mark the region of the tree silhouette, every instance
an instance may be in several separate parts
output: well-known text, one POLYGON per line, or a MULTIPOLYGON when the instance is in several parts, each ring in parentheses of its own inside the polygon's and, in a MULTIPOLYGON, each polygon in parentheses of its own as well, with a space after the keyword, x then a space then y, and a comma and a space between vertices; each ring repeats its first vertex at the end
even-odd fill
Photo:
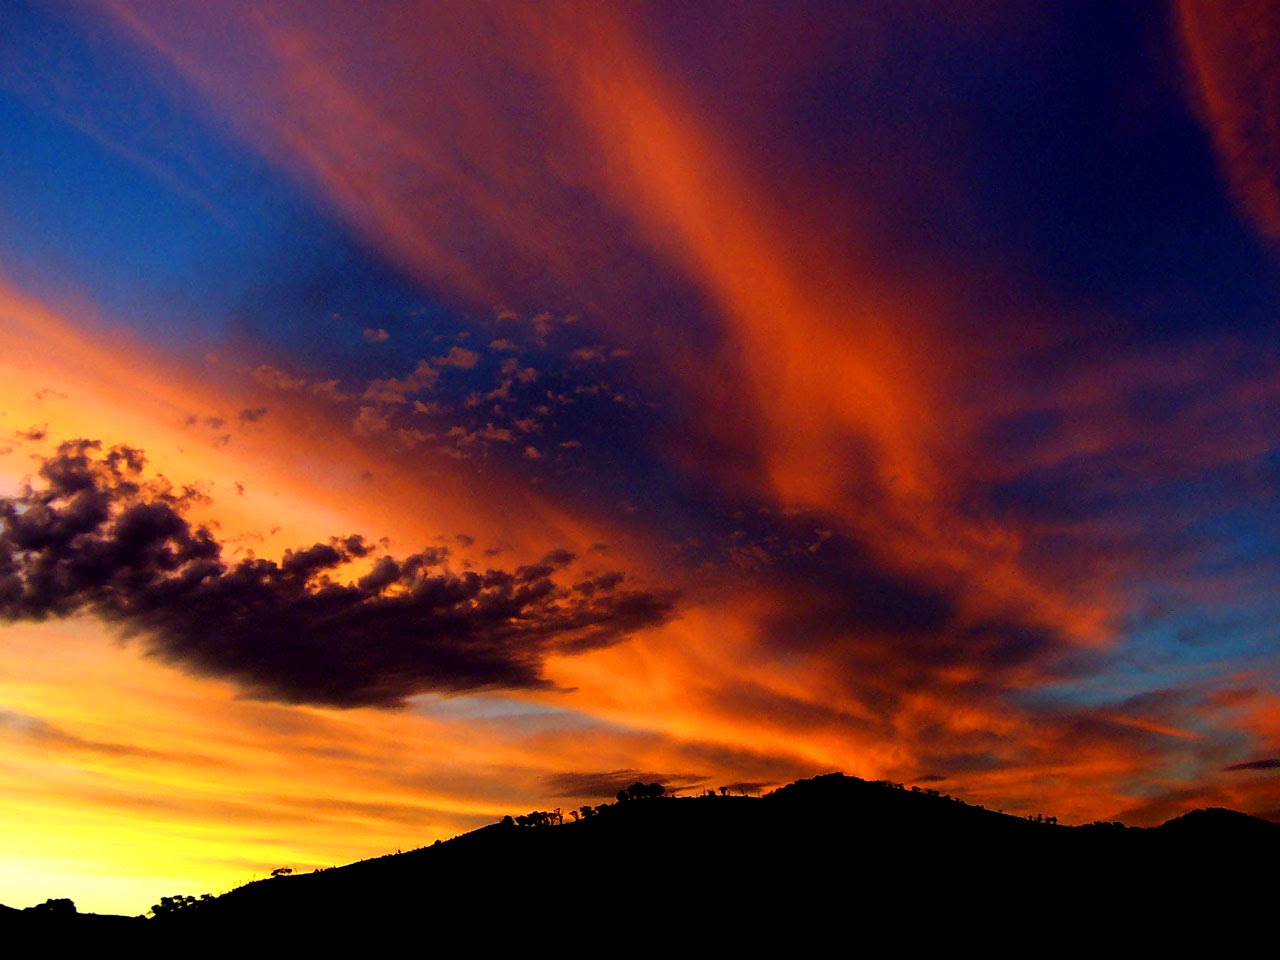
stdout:
POLYGON ((620 790, 617 795, 617 800, 622 801, 659 797, 665 794, 665 789, 659 782, 647 783, 637 781, 625 790, 620 790))
MULTIPOLYGON (((554 811, 532 811, 527 814, 521 815, 514 818, 515 825, 522 827, 544 827, 563 822, 563 817, 559 810, 554 811)), ((507 823, 510 818, 504 818, 503 823, 507 823)))
POLYGON ((198 898, 190 895, 179 895, 172 897, 162 897, 159 903, 152 906, 151 913, 156 917, 172 915, 195 906, 201 902, 214 899, 211 894, 205 893, 198 898))

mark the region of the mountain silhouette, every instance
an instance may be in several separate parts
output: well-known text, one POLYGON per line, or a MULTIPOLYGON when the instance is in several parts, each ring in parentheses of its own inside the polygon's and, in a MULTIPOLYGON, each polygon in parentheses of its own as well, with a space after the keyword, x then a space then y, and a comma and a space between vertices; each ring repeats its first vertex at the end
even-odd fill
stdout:
MULTIPOLYGON (((1053 937, 1055 942, 1174 943, 1193 929, 1230 935, 1273 910, 1269 870, 1280 850, 1280 825, 1231 811, 1203 809, 1147 830, 1103 823, 1070 827, 997 813, 928 791, 834 774, 792 783, 766 796, 657 797, 614 803, 577 822, 529 827, 507 820, 425 848, 302 875, 272 877, 97 936, 158 945, 275 943, 276 948, 424 941, 439 949, 491 951, 544 943, 567 955, 622 955, 825 949, 834 942, 884 948, 983 940, 1014 945, 1021 937, 1053 937)), ((53 919, 11 910, 0 917, 4 930, 53 919)))

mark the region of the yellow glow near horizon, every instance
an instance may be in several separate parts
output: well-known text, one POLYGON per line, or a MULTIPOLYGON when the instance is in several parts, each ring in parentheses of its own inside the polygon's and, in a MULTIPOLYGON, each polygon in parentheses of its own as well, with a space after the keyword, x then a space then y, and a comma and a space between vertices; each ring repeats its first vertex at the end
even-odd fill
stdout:
POLYGON ((228 684, 188 676, 119 646, 107 627, 80 617, 59 623, 6 626, 0 637, 0 743, 0 792, 6 799, 6 817, 0 820, 0 904, 24 906, 52 897, 71 897, 83 911, 142 913, 162 895, 221 892, 285 864, 300 869, 334 865, 425 844, 496 819, 509 808, 478 795, 472 800, 440 789, 452 769, 483 770, 488 751, 504 766, 522 752, 471 733, 465 758, 443 756, 442 743, 456 742, 457 732, 412 712, 324 711, 239 699, 228 684))
MULTIPOLYGON (((457 834, 510 811, 494 797, 537 794, 524 770, 538 765, 509 729, 491 733, 406 712, 325 711, 244 700, 229 683, 194 677, 144 656, 95 619, 77 618, 42 624, 8 624, 0 632, 0 787, 8 813, 0 826, 0 903, 22 906, 69 895, 83 911, 142 913, 162 895, 223 891, 284 864, 300 868, 338 864, 457 834), (507 771, 520 788, 503 785, 490 767, 507 771)), ((230 445, 189 427, 190 415, 232 417, 261 398, 231 379, 206 376, 125 337, 79 328, 0 281, 0 432, 8 437, 0 461, 0 488, 10 493, 57 441, 83 437, 144 448, 148 475, 164 474, 177 484, 196 483, 215 500, 196 520, 214 523, 223 542, 264 555, 350 533, 389 537, 392 548, 408 552, 458 530, 510 544, 518 558, 597 535, 574 518, 534 506, 494 512, 457 495, 451 480, 425 487, 376 448, 356 445, 347 430, 318 428, 321 411, 274 402, 269 417, 237 432, 230 445), (19 436, 32 429, 45 433, 43 440, 19 436)))

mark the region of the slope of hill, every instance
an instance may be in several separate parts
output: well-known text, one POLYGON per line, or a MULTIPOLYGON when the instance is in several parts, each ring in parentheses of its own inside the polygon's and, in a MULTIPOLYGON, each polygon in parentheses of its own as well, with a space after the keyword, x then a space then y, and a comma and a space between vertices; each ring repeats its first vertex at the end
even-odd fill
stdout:
POLYGON ((146 923, 146 935, 161 940, 279 936, 291 943, 323 944, 336 938, 417 937, 449 929, 466 941, 497 948, 537 941, 559 944, 563 952, 585 953, 606 930, 610 937, 596 945, 605 953, 629 943, 686 944, 681 953, 732 945, 756 952, 840 936, 883 945, 970 931, 981 922, 1052 924, 1063 936, 1110 924, 1165 917, 1230 918, 1270 903, 1244 868, 1280 853, 1280 826, 1227 811, 1197 811, 1154 830, 1105 825, 1067 827, 999 814, 940 796, 834 774, 789 785, 766 797, 655 798, 616 803, 580 822, 538 827, 495 824, 431 847, 304 875, 263 880, 146 923))

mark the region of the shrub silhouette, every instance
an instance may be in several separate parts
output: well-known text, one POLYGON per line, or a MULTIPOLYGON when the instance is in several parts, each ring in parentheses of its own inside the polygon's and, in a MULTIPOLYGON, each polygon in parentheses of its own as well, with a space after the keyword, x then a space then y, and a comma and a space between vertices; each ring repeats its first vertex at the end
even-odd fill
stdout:
POLYGON ((51 917, 65 917, 77 914, 77 909, 73 901, 67 898, 61 898, 55 899, 51 898, 40 904, 26 909, 35 914, 51 917))
POLYGON ((152 906, 151 912, 155 917, 170 916, 184 910, 188 910, 204 901, 213 900, 212 894, 204 893, 199 898, 188 895, 179 895, 172 897, 162 897, 159 903, 152 906))
POLYGON ((647 783, 637 781, 625 790, 620 790, 616 796, 618 801, 623 801, 659 797, 665 794, 665 789, 659 782, 647 783))

